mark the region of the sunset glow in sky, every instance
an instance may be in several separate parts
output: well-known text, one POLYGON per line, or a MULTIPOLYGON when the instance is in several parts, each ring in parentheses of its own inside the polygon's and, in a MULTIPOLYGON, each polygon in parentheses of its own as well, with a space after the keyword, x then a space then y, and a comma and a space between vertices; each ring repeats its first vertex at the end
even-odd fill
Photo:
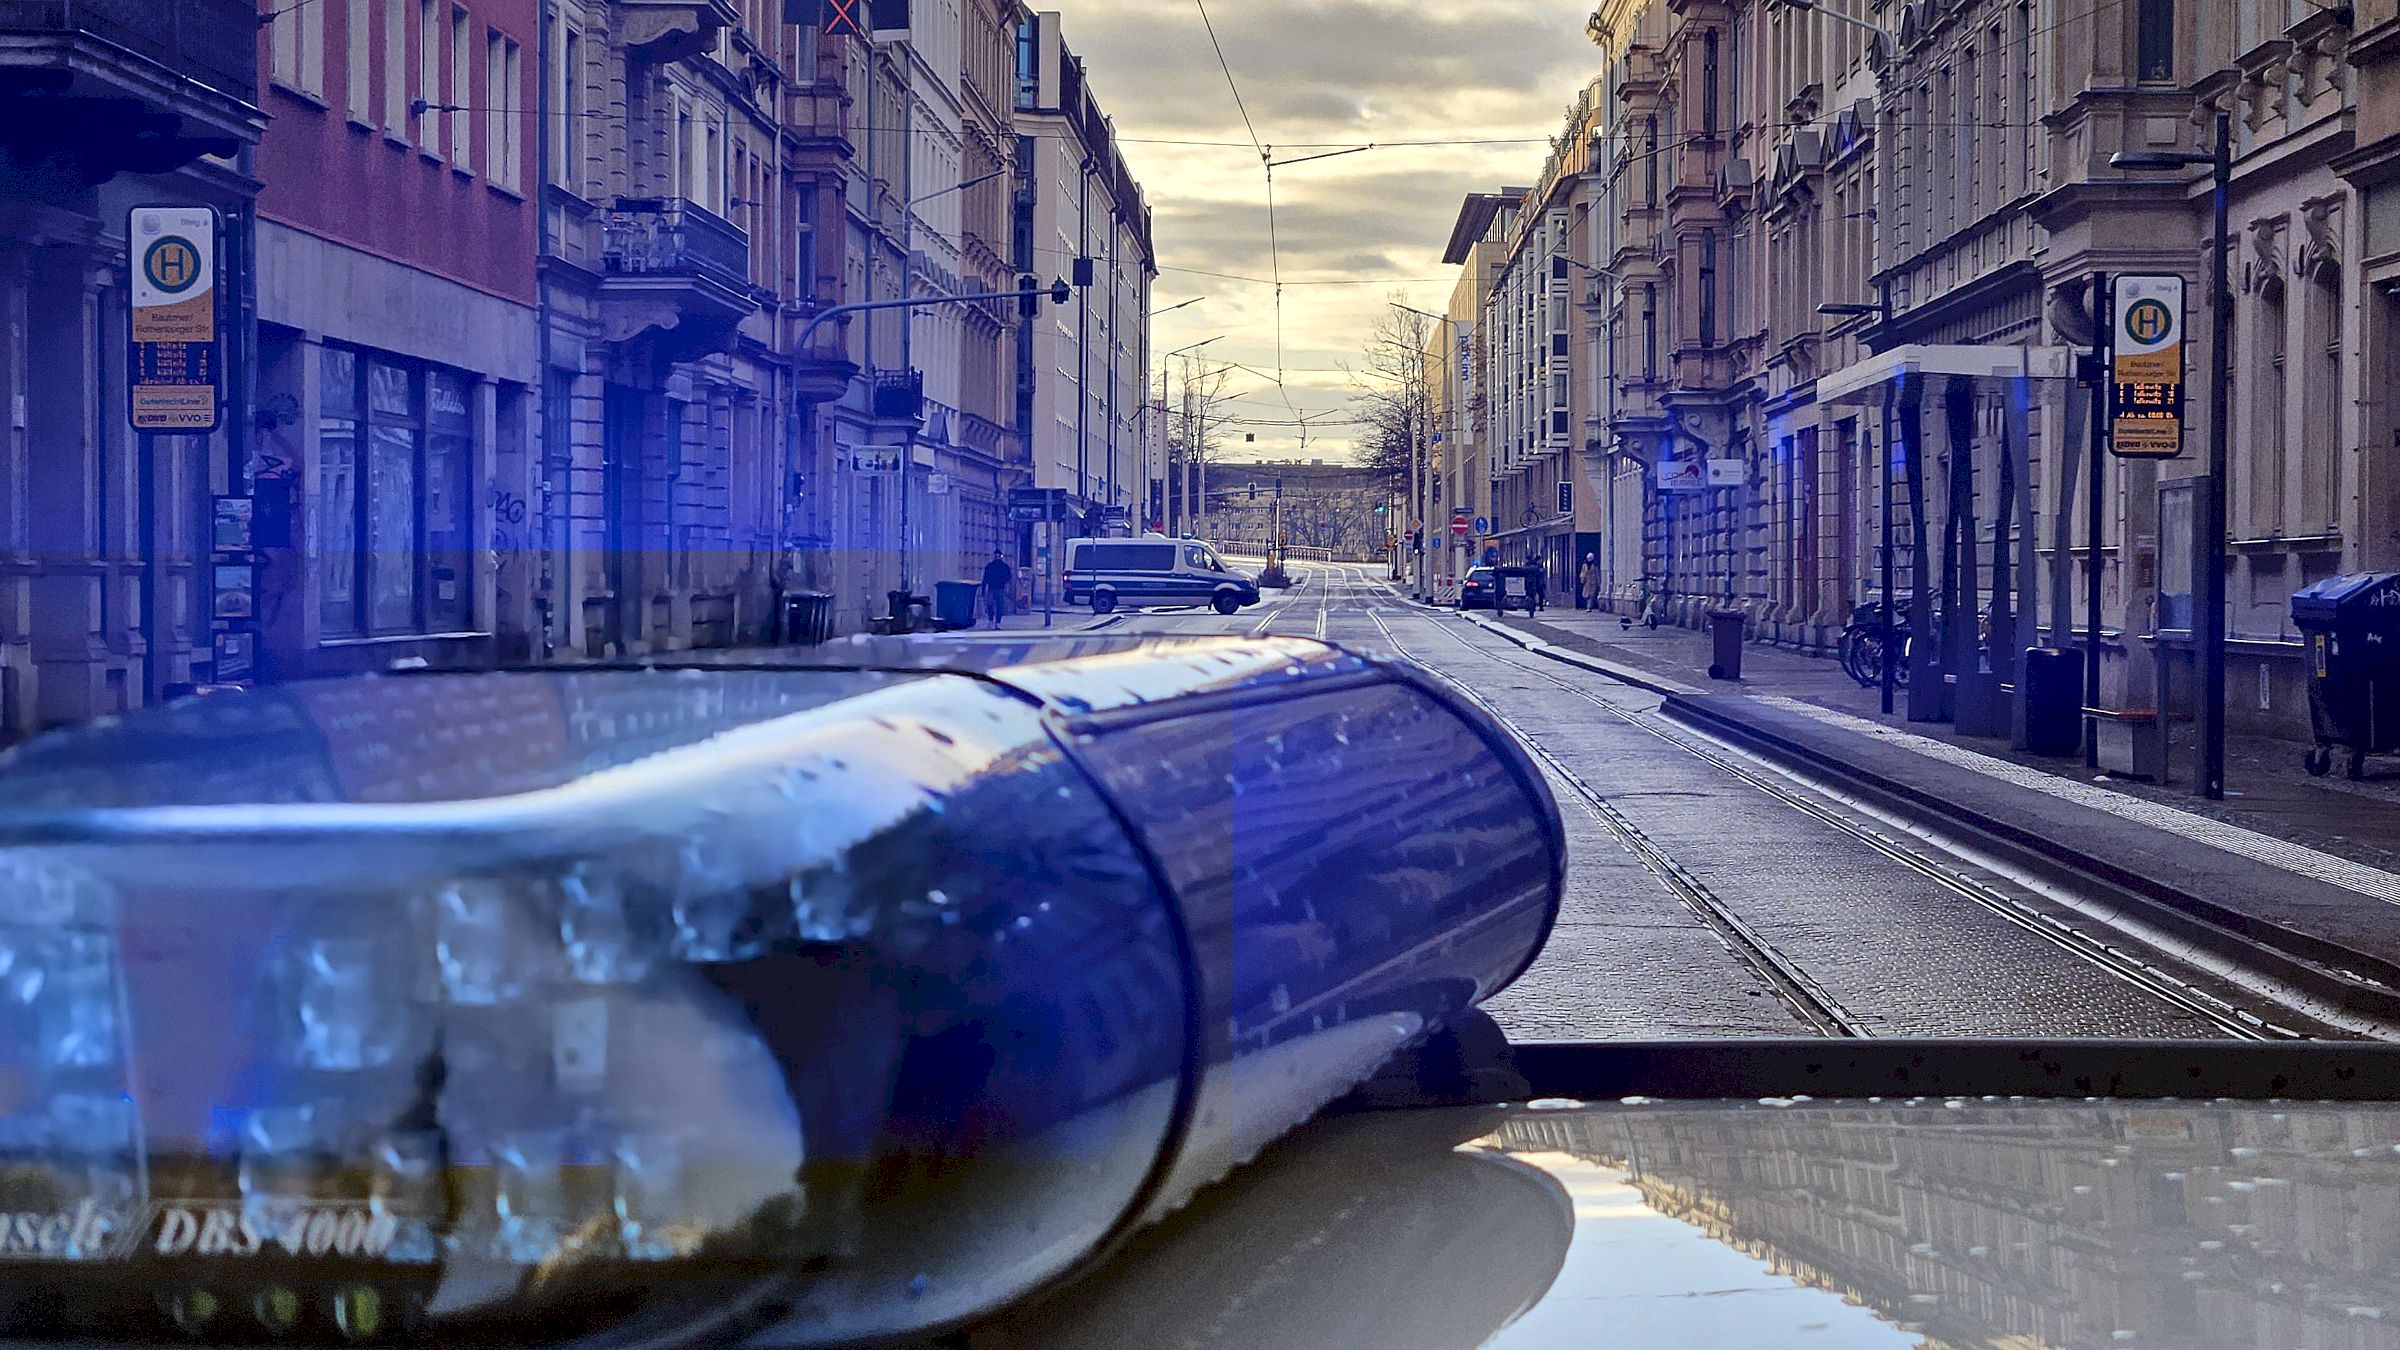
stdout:
MULTIPOLYGON (((1283 295, 1283 366, 1290 402, 1325 430, 1311 433, 1308 457, 1345 455, 1353 429, 1339 424, 1352 386, 1340 365, 1357 363, 1369 327, 1388 298, 1443 311, 1458 273, 1439 259, 1463 194, 1534 179, 1573 99, 1596 71, 1598 53, 1582 32, 1591 0, 1516 0, 1473 6, 1424 0, 1207 0, 1207 10, 1259 137, 1281 160, 1371 143, 1389 147, 1286 167, 1274 175, 1283 295), (1434 139, 1517 143, 1395 146, 1434 139)), ((1093 89, 1152 205, 1160 266, 1154 308, 1205 295, 1205 301, 1156 318, 1155 353, 1223 334, 1205 353, 1252 368, 1233 372, 1234 414, 1280 424, 1293 420, 1276 386, 1275 288, 1245 279, 1273 276, 1264 173, 1194 0, 1039 0, 1061 14, 1065 41, 1085 59, 1093 89)), ((1301 454, 1297 429, 1260 425, 1256 445, 1233 444, 1229 458, 1285 458, 1301 454)))

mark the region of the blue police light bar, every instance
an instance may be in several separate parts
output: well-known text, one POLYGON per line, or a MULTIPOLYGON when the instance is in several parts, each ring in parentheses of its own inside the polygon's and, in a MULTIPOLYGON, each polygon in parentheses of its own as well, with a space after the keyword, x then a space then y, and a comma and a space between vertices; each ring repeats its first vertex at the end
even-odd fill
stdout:
POLYGON ((1298 640, 1104 643, 864 643, 812 653, 823 669, 601 669, 347 679, 190 701, 31 744, 0 765, 0 1341, 823 1345, 931 1330, 994 1311, 1076 1272, 1523 972, 1555 920, 1566 856, 1557 810, 1532 763, 1499 729, 1413 669, 1298 640))

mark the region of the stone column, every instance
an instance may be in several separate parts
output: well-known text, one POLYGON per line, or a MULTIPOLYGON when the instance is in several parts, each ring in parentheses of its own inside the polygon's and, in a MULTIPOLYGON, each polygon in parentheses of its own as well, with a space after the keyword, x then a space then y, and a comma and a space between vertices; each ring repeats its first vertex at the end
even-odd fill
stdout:
POLYGON ((26 365, 28 405, 28 512, 26 537, 33 573, 30 579, 30 636, 36 672, 34 715, 37 726, 76 722, 117 711, 111 686, 100 523, 102 495, 97 362, 102 359, 98 303, 100 263, 82 247, 41 249, 30 272, 27 307, 29 340, 26 365))
POLYGON ((30 401, 27 380, 29 356, 28 290, 30 282, 28 251, 0 243, 0 561, 0 695, 0 738, 14 740, 35 730, 30 704, 35 670, 30 648, 31 624, 30 568, 25 565, 30 401))

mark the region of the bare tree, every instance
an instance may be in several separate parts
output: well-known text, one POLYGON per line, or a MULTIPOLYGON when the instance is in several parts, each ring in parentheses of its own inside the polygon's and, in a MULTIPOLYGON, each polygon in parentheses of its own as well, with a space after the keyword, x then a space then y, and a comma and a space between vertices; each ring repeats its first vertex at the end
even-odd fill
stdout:
POLYGON ((1229 388, 1232 366, 1209 366, 1195 354, 1179 358, 1167 430, 1168 480, 1167 523, 1170 534, 1197 528, 1205 519, 1208 470, 1224 443, 1226 407, 1235 395, 1229 388))
POLYGON ((1361 364, 1349 372, 1354 391, 1353 403, 1362 426, 1358 463, 1376 472, 1396 493, 1408 489, 1412 465, 1420 465, 1429 440, 1431 411, 1426 352, 1431 334, 1431 318, 1395 302, 1372 324, 1361 364))

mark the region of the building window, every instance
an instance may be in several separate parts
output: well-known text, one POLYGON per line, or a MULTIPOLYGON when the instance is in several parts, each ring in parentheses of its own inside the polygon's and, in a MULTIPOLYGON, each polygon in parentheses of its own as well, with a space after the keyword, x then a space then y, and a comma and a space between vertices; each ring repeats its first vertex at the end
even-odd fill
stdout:
POLYGON ((1038 106, 1039 84, 1037 29, 1033 22, 1019 24, 1016 31, 1015 106, 1018 110, 1032 110, 1038 106))
POLYGON ((407 14, 407 0, 382 0, 384 28, 380 62, 383 85, 383 127, 393 136, 406 137, 409 102, 407 14))
POLYGON ((473 626, 471 514, 473 450, 472 390, 465 375, 436 369, 426 376, 426 433, 423 469, 423 588, 425 628, 432 632, 462 632, 473 626))
POLYGON ((484 46, 485 112, 484 156, 487 177, 495 185, 508 186, 505 170, 507 130, 511 120, 507 113, 505 38, 495 30, 487 30, 484 46))
POLYGON ((495 30, 487 32, 485 60, 486 96, 486 175, 493 183, 512 191, 522 190, 523 118, 519 107, 522 66, 520 45, 495 30))
POLYGON ((1655 381, 1657 374, 1658 345, 1656 295, 1656 283, 1645 282, 1643 288, 1642 322, 1644 341, 1643 372, 1645 381, 1655 381))
POLYGON ((272 11, 270 38, 271 75, 274 81, 292 90, 321 99, 324 85, 324 50, 327 7, 321 4, 285 4, 272 11))
POLYGON ((1716 346, 1718 292, 1717 239, 1715 230, 1711 228, 1701 232, 1699 271, 1699 339, 1701 347, 1710 348, 1716 346))
POLYGON ((679 110, 674 141, 671 151, 675 161, 673 177, 676 188, 675 195, 687 200, 694 199, 693 155, 691 149, 693 138, 693 122, 688 105, 679 110))
POLYGON ((473 615, 470 493, 473 447, 470 387, 465 376, 329 346, 322 349, 316 538, 321 635, 336 638, 465 631, 473 615))
POLYGON ((1658 163, 1660 147, 1658 118, 1654 114, 1645 117, 1644 151, 1646 191, 1644 205, 1655 207, 1659 201, 1659 174, 1658 163))
POLYGON ((1720 127, 1720 102, 1721 94, 1719 72, 1720 39, 1717 31, 1712 27, 1703 34, 1702 97, 1702 132, 1713 135, 1720 127))
POLYGON ((567 28, 561 46, 563 57, 560 88, 559 116, 554 119, 555 161, 553 169, 555 181, 580 195, 583 189, 582 163, 585 114, 583 96, 583 37, 579 30, 567 28))
POLYGON ((1971 42, 1961 51, 1957 91, 1959 102, 1952 152, 1964 163, 1966 208, 1961 223, 1969 223, 1981 217, 1986 162, 1979 153, 1982 137, 1977 115, 1980 104, 1982 77, 1975 46, 1971 42))
POLYGON ((474 160, 471 108, 475 101, 472 80, 473 51, 470 15, 463 8, 452 10, 450 38, 450 98, 455 115, 451 122, 450 156, 453 166, 463 171, 471 171, 474 160))
POLYGON ((418 627, 418 460, 422 450, 422 424, 416 413, 416 378, 406 366, 372 359, 367 363, 367 462, 362 506, 365 615, 367 631, 376 634, 405 633, 418 627))
POLYGON ((2144 82, 2170 82, 2174 80, 2174 54, 2176 17, 2174 0, 2138 0, 2137 31, 2137 76, 2144 82))
MULTIPOLYGON (((722 134, 712 119, 706 123, 704 152, 701 159, 701 170, 704 177, 704 203, 713 211, 721 215, 725 214, 727 208, 724 200, 722 164, 722 134)), ((956 181, 954 173, 950 181, 956 181)))
POLYGON ((2300 524, 2311 531, 2329 531, 2335 526, 2342 433, 2343 352, 2339 274, 2327 269, 2330 278, 2309 284, 2306 297, 2308 332, 2303 355, 2312 367, 2304 376, 2307 401, 2302 446, 2300 524))
POLYGON ((512 40, 504 42, 503 86, 506 91, 505 97, 498 101, 505 110, 506 133, 503 140, 505 155, 505 182, 513 190, 522 190, 525 184, 524 164, 525 112, 518 104, 522 96, 522 45, 512 40))
POLYGON ((346 0, 345 82, 348 112, 352 119, 363 124, 369 123, 372 116, 372 90, 371 86, 373 26, 369 0, 346 0))
POLYGON ((424 106, 419 123, 418 145, 426 154, 439 156, 443 147, 442 76, 445 66, 442 57, 443 26, 437 0, 420 0, 418 38, 419 50, 417 66, 418 98, 424 106))
POLYGON ((2261 291, 2257 312, 2257 366, 2253 407, 2254 427, 2251 443, 2252 530, 2262 534, 2281 528, 2283 520, 2283 470, 2288 441, 2286 415, 2287 393, 2288 314, 2285 285, 2279 276, 2270 278, 2261 291))
POLYGON ((338 347, 320 348, 320 419, 314 516, 321 631, 327 637, 358 636, 361 631, 358 610, 358 543, 357 528, 359 447, 361 432, 358 361, 355 353, 338 347))

